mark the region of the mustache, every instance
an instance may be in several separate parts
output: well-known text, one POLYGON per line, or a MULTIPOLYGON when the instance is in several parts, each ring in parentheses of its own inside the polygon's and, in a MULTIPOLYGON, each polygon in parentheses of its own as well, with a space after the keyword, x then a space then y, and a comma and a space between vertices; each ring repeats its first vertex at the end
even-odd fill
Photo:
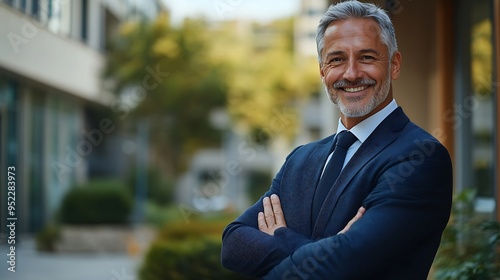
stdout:
POLYGON ((345 80, 341 80, 333 84, 333 88, 337 89, 345 87, 351 87, 366 86, 370 86, 376 84, 376 81, 371 79, 359 79, 352 82, 345 80))

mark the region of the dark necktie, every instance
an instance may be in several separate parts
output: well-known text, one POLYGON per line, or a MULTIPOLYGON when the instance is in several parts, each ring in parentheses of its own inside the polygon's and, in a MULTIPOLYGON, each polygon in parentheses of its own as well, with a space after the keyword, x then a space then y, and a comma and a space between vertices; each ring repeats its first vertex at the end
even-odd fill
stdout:
POLYGON ((340 173, 342 169, 348 148, 358 139, 349 131, 341 131, 337 136, 335 148, 332 156, 325 169, 316 189, 313 202, 312 214, 313 226, 316 222, 317 217, 325 199, 328 193, 335 182, 340 173))

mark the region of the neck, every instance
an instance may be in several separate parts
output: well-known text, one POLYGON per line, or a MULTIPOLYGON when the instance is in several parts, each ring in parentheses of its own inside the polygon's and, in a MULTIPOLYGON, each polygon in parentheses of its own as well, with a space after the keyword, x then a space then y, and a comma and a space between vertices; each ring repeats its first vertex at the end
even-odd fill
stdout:
POLYGON ((364 120, 368 118, 381 110, 389 104, 393 99, 392 93, 390 92, 385 100, 381 103, 373 110, 369 113, 363 116, 357 117, 348 117, 340 113, 340 117, 343 125, 349 130, 364 120))

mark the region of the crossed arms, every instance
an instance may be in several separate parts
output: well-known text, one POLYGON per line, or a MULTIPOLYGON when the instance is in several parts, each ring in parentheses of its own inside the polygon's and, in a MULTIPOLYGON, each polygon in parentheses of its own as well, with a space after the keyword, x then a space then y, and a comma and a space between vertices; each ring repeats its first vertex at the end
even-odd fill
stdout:
MULTIPOLYGON (((286 227, 286 223, 279 198, 275 193, 269 197, 265 197, 263 200, 263 204, 264 212, 258 212, 258 226, 259 230, 270 235, 274 235, 274 231, 279 228, 286 227)), ((351 225, 362 217, 366 210, 364 207, 360 207, 355 215, 339 233, 340 234, 344 234, 350 229, 351 225)))
POLYGON ((366 209, 360 208, 357 213, 339 234, 315 240, 301 234, 294 228, 288 227, 282 209, 278 196, 274 195, 280 193, 281 178, 279 173, 270 190, 262 199, 226 228, 223 238, 222 262, 225 267, 247 275, 272 279, 331 279, 333 274, 338 279, 350 278, 364 279, 388 269, 391 264, 403 260, 416 265, 418 274, 417 279, 425 279, 437 248, 442 231, 449 217, 452 187, 451 164, 445 148, 437 145, 435 151, 425 158, 411 156, 411 151, 398 153, 407 155, 382 168, 370 192, 362 204, 366 209), (402 173, 402 166, 409 166, 415 168, 412 172, 402 173))

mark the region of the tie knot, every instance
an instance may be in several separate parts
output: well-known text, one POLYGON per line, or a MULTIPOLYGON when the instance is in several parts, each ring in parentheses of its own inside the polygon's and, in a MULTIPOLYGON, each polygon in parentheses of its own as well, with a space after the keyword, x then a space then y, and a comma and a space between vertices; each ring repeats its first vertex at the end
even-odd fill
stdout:
POLYGON ((336 146, 339 146, 347 149, 348 148, 357 140, 357 137, 349 131, 345 131, 347 130, 340 132, 337 136, 337 141, 336 146))

